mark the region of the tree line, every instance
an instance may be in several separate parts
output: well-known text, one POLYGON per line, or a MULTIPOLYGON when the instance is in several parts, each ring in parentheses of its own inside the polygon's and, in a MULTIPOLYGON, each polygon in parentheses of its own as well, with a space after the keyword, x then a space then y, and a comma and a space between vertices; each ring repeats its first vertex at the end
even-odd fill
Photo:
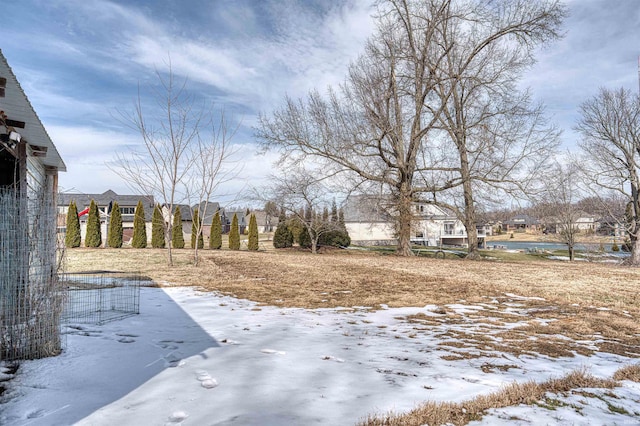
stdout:
MULTIPOLYGON (((97 248, 102 246, 102 234, 99 211, 95 202, 91 199, 87 220, 85 239, 85 247, 97 248)), ((111 209, 106 241, 108 247, 120 249, 123 245, 123 225, 121 212, 118 203, 114 202, 111 209)), ((76 248, 81 246, 81 232, 77 206, 72 200, 69 205, 66 220, 65 247, 70 248, 76 248)), ((135 209, 133 225, 133 235, 131 241, 131 248, 146 248, 148 243, 145 214, 142 201, 139 201, 135 209)), ((151 248, 166 248, 165 228, 167 226, 163 217, 160 204, 156 204, 153 211, 151 233, 151 248)), ((176 249, 181 249, 185 248, 184 234, 180 206, 177 206, 173 215, 169 244, 176 249)), ((191 248, 195 251, 204 248, 203 222, 199 216, 198 210, 195 209, 192 217, 191 248)), ((208 248, 213 250, 222 249, 222 224, 220 212, 216 211, 211 223, 208 248)), ((256 217, 251 213, 247 233, 247 249, 256 252, 259 248, 259 235, 256 217)), ((228 241, 229 249, 234 250, 241 250, 240 231, 237 216, 235 213, 231 222, 228 241)))

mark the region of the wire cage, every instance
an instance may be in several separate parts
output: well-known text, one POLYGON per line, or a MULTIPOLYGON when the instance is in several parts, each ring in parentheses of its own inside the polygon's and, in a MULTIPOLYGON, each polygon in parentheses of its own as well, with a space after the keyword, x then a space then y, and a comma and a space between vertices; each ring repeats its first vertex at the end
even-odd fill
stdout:
POLYGON ((0 188, 0 361, 5 360, 33 359, 56 355, 61 351, 60 318, 64 300, 64 294, 58 282, 58 252, 56 244, 55 223, 55 210, 52 203, 52 198, 43 191, 38 192, 29 188, 28 197, 16 188, 0 188))
POLYGON ((67 296, 65 308, 62 317, 62 324, 82 323, 99 325, 112 321, 139 314, 141 274, 137 273, 108 271, 93 271, 77 273, 66 273, 61 275, 60 279, 67 289, 67 296))

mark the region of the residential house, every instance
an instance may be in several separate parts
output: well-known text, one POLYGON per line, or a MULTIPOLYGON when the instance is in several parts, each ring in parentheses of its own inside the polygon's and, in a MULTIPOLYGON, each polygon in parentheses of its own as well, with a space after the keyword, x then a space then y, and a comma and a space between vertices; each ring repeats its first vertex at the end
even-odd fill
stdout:
MULTIPOLYGON (((198 209, 198 215, 203 227, 203 235, 208 238, 211 232, 211 225, 215 216, 216 212, 219 212, 221 219, 221 223, 225 223, 224 215, 224 211, 218 202, 204 201, 191 207, 191 213, 198 209)), ((190 223, 188 230, 184 229, 184 232, 188 234, 188 238, 191 238, 192 227, 190 223)))
POLYGON ((229 233, 231 227, 231 223, 234 215, 236 215, 238 222, 239 227, 239 231, 241 235, 245 233, 245 229, 247 228, 249 218, 250 217, 246 216, 247 210, 245 209, 240 209, 228 210, 224 209, 224 215, 222 221, 222 227, 223 233, 229 233))
POLYGON ((255 214, 257 224, 259 233, 267 233, 274 232, 279 222, 279 217, 276 215, 269 215, 266 211, 262 210, 256 210, 251 213, 255 214))
POLYGON ((108 190, 100 194, 70 193, 61 193, 58 202, 58 228, 61 233, 66 232, 66 218, 69 206, 72 201, 75 202, 78 210, 81 230, 81 237, 83 241, 86 234, 86 230, 88 215, 88 209, 92 200, 95 202, 100 214, 102 240, 104 245, 106 245, 108 228, 110 220, 111 208, 116 201, 118 203, 122 217, 123 233, 123 243, 129 243, 133 236, 133 226, 135 209, 139 201, 142 201, 145 214, 145 224, 148 240, 151 241, 152 220, 154 205, 154 199, 152 195, 120 195, 111 190, 108 190))
POLYGON ((583 211, 576 211, 569 216, 568 214, 566 218, 561 218, 554 216, 546 217, 539 220, 540 227, 546 234, 561 233, 566 228, 569 221, 571 221, 571 228, 578 233, 595 233, 598 226, 597 217, 589 214, 583 211))
POLYGON ((162 209, 162 214, 165 222, 171 226, 173 226, 174 219, 174 215, 178 207, 180 208, 181 219, 183 234, 186 234, 185 239, 187 241, 189 241, 192 229, 192 223, 193 219, 191 207, 186 204, 174 204, 173 209, 171 213, 169 213, 169 209, 166 204, 161 207, 162 209))
MULTIPOLYGON (((398 243, 395 234, 394 219, 390 209, 384 205, 385 201, 379 197, 359 196, 351 196, 343 207, 345 224, 353 245, 394 245, 398 243)), ((411 228, 411 243, 429 246, 468 246, 468 236, 462 222, 451 212, 439 206, 423 202, 413 202, 414 218, 411 228)), ((478 231, 479 244, 483 244, 485 235, 484 228, 480 227, 478 231)))
POLYGON ((490 236, 494 235, 494 231, 495 229, 496 233, 499 228, 500 230, 502 225, 501 222, 491 221, 486 221, 488 222, 483 222, 479 223, 477 227, 479 236, 481 234, 486 236, 490 236))
POLYGON ((358 245, 369 246, 392 245, 397 244, 397 239, 395 235, 395 228, 393 218, 385 204, 386 199, 374 196, 357 195, 348 198, 343 208, 345 226, 351 238, 351 245, 358 245))
POLYGON ((62 307, 62 293, 57 279, 58 265, 56 255, 57 248, 55 207, 59 172, 67 170, 65 164, 4 56, 0 50, 0 359, 38 358, 57 354, 61 346, 59 317, 62 307))
POLYGON ((502 224, 504 232, 519 232, 534 233, 540 231, 542 228, 542 224, 537 219, 525 214, 518 214, 510 219, 503 222, 502 224))
POLYGON ((627 233, 624 225, 621 220, 617 219, 611 215, 606 217, 601 217, 596 220, 596 234, 604 236, 611 236, 615 238, 619 241, 623 241, 627 237, 627 233))
POLYGON ((573 225, 581 232, 588 233, 595 233, 597 226, 597 217, 589 214, 585 212, 580 212, 573 225))

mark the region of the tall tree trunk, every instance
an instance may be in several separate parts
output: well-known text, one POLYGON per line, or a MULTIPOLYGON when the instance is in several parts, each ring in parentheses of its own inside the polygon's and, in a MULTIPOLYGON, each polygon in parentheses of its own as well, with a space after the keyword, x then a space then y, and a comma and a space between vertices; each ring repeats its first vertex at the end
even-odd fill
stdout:
POLYGON ((463 195, 465 207, 464 212, 464 224, 468 239, 468 253, 465 259, 476 260, 480 259, 480 255, 478 249, 478 241, 476 223, 476 217, 471 176, 466 145, 462 144, 463 149, 459 149, 461 165, 461 174, 463 190, 463 195))
POLYGON ((640 266, 640 239, 635 238, 635 241, 631 240, 631 255, 628 261, 630 265, 635 266, 640 266))
POLYGON ((172 252, 172 247, 171 234, 172 228, 170 225, 165 231, 165 243, 167 250, 167 258, 168 266, 172 267, 173 265, 172 252))
POLYGON ((396 253, 401 256, 413 256, 410 239, 411 235, 411 226, 413 218, 412 207, 412 200, 411 185, 407 182, 400 183, 399 193, 397 202, 398 214, 397 232, 398 242, 396 253))
POLYGON ((631 248, 631 256, 628 263, 634 266, 640 266, 640 179, 634 169, 631 178, 632 186, 631 184, 632 200, 633 205, 632 212, 633 216, 632 218, 633 225, 629 236, 631 248))

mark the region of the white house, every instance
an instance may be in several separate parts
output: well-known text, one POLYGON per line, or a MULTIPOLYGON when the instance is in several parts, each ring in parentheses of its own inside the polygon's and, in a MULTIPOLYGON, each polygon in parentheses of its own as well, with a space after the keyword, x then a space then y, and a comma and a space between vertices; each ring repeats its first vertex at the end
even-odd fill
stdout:
MULTIPOLYGON (((350 236, 353 245, 394 245, 398 243, 395 234, 394 218, 390 208, 385 207, 386 202, 383 198, 372 196, 352 196, 347 201, 344 208, 345 225, 350 236)), ((415 244, 431 246, 468 246, 468 237, 464 225, 453 213, 441 207, 432 204, 421 202, 413 202, 414 216, 411 229, 411 241, 415 244)), ((484 228, 479 228, 478 232, 479 242, 484 243, 484 228)))

